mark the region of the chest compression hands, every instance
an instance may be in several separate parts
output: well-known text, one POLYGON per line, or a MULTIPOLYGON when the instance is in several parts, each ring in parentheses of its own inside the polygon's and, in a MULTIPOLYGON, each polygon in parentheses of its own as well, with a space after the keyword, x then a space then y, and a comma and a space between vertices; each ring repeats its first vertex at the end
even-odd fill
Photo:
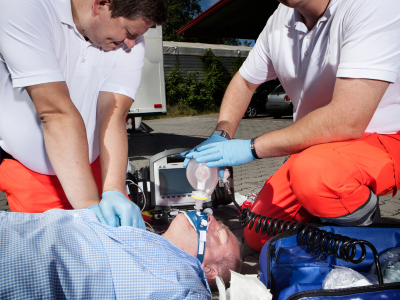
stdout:
POLYGON ((114 227, 123 226, 130 226, 141 229, 146 230, 146 228, 139 207, 131 201, 127 199, 123 193, 116 191, 107 191, 102 194, 102 199, 99 205, 90 207, 89 209, 93 210, 96 214, 101 223, 110 225, 114 227))

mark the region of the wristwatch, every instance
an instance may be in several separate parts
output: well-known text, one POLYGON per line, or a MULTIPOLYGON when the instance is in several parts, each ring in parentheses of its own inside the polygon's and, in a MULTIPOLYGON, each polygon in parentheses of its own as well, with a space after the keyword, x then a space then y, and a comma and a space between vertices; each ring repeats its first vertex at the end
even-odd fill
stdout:
POLYGON ((259 160, 260 159, 256 152, 254 142, 256 138, 252 138, 250 144, 251 154, 252 152, 253 157, 257 160, 259 160))
POLYGON ((211 134, 214 135, 220 136, 222 137, 228 139, 226 140, 231 140, 231 138, 228 133, 222 130, 216 130, 211 134))

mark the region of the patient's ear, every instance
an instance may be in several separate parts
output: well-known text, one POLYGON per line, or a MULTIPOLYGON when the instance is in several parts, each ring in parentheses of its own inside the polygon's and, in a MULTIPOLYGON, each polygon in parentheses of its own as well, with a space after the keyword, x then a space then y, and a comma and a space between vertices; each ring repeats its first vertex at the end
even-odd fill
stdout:
POLYGON ((215 279, 218 275, 218 271, 215 265, 203 265, 203 268, 205 272, 207 280, 208 279, 215 279))

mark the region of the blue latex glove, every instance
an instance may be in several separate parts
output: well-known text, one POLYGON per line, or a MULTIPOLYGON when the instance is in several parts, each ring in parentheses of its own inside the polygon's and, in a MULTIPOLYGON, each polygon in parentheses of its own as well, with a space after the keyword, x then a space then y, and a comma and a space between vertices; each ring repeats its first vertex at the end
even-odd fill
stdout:
POLYGON ((99 205, 104 218, 108 225, 115 227, 120 226, 116 220, 119 216, 121 226, 130 226, 146 230, 145 224, 138 206, 127 198, 123 193, 116 191, 107 191, 102 194, 102 199, 99 205))
POLYGON ((204 145, 197 147, 197 152, 193 153, 193 158, 199 163, 203 162, 207 162, 207 167, 212 167, 235 166, 245 164, 251 162, 255 160, 251 152, 250 143, 252 142, 249 140, 228 140, 223 142, 204 145))
POLYGON ((97 205, 87 208, 91 210, 94 212, 95 212, 97 218, 101 223, 106 224, 107 224, 101 211, 99 205, 97 205))
POLYGON ((227 139, 223 137, 215 135, 211 135, 210 137, 199 145, 195 147, 195 148, 185 152, 180 153, 180 155, 185 156, 185 161, 184 159, 183 167, 186 168, 190 160, 196 152, 198 148, 198 147, 203 146, 210 144, 222 142, 227 141, 227 139))

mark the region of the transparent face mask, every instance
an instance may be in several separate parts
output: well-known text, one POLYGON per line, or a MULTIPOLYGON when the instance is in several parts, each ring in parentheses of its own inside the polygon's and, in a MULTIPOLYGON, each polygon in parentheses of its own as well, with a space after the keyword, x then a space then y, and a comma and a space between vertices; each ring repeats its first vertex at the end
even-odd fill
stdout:
POLYGON ((218 168, 214 167, 214 168, 207 167, 205 163, 198 163, 193 159, 191 159, 187 167, 186 174, 188 180, 190 184, 193 188, 192 196, 195 200, 195 208, 198 212, 202 207, 203 201, 207 200, 208 198, 213 192, 218 182, 218 168))

